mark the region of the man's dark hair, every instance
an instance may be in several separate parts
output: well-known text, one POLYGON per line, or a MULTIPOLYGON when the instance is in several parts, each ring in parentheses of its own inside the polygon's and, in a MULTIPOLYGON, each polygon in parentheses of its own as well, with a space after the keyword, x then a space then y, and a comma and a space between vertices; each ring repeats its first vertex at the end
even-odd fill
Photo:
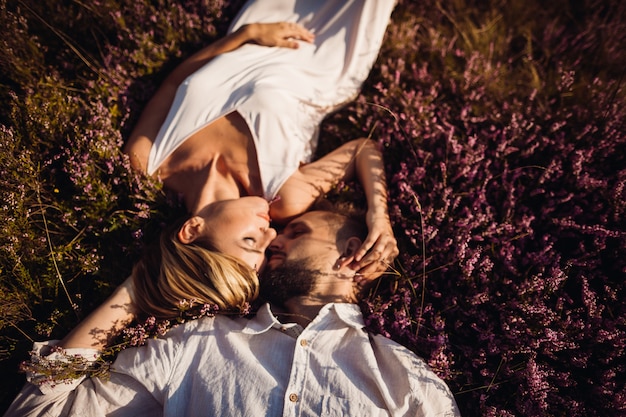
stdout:
POLYGON ((353 236, 355 236, 363 240, 368 236, 368 230, 365 219, 365 210, 355 207, 352 203, 343 201, 341 202, 333 202, 325 198, 321 198, 316 201, 309 211, 324 211, 332 213, 337 216, 336 222, 337 228, 337 242, 341 242, 353 236))

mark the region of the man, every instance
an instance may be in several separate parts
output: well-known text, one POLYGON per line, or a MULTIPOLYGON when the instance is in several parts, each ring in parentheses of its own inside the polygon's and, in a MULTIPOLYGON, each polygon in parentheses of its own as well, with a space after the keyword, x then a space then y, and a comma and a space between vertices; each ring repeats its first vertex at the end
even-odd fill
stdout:
POLYGON ((8 415, 44 415, 187 416, 216 416, 220 415, 263 416, 458 416, 458 409, 448 387, 412 352, 387 338, 366 333, 355 296, 353 278, 354 272, 349 266, 350 260, 360 245, 365 228, 359 223, 333 212, 313 211, 294 219, 271 244, 267 272, 261 279, 262 295, 268 300, 251 319, 218 316, 189 322, 170 331, 165 338, 151 341, 145 346, 120 352, 109 381, 92 378, 66 388, 56 387, 47 395, 38 395, 34 386, 26 387, 8 415))
POLYGON ((446 385, 428 369, 424 362, 407 349, 382 336, 369 334, 364 329, 360 308, 355 304, 357 295, 353 281, 354 271, 347 266, 368 233, 365 224, 341 214, 325 211, 311 211, 293 220, 269 246, 268 272, 261 278, 261 295, 271 303, 271 310, 282 323, 296 323, 280 327, 282 332, 289 333, 293 341, 284 347, 292 356, 290 376, 285 392, 291 404, 285 401, 285 415, 309 415, 368 416, 372 415, 449 416, 459 415, 454 400, 446 385))

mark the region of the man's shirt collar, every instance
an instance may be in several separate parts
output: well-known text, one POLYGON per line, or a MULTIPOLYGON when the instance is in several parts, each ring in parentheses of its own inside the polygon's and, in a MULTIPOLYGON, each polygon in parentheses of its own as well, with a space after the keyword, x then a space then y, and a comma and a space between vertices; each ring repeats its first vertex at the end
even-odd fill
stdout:
MULTIPOLYGON (((318 322, 329 315, 334 315, 348 326, 357 329, 363 329, 364 323, 361 311, 358 305, 349 303, 330 303, 322 307, 322 308, 311 324, 318 322)), ((300 327, 293 323, 281 323, 272 312, 269 303, 264 303, 258 310, 255 317, 249 320, 247 324, 241 331, 245 334, 258 334, 263 333, 272 328, 277 328, 283 330, 296 326, 300 327)))

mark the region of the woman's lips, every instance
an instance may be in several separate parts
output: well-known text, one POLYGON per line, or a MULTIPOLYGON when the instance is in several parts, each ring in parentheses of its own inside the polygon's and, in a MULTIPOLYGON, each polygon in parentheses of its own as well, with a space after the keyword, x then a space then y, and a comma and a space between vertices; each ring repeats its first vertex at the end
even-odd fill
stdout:
POLYGON ((259 213, 256 215, 268 221, 269 222, 271 222, 271 219, 268 213, 259 213))

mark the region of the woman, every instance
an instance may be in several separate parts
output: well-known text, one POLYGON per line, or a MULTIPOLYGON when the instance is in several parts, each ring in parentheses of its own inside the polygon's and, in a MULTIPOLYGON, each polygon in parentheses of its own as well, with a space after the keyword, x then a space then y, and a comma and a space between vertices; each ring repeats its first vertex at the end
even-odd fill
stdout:
POLYGON ((89 318, 60 344, 65 347, 104 347, 119 328, 141 313, 168 319, 176 315, 178 302, 187 299, 218 305, 223 308, 240 307, 256 295, 258 282, 254 273, 263 267, 265 249, 276 233, 269 225, 270 218, 281 223, 302 212, 336 183, 356 176, 361 181, 367 198, 369 235, 355 257, 344 259, 340 267, 349 265, 364 277, 379 274, 398 253, 387 213, 385 182, 381 156, 372 143, 364 139, 352 141, 314 162, 306 164, 312 155, 318 127, 323 118, 355 95, 375 60, 394 2, 390 0, 364 1, 255 0, 247 3, 236 18, 228 35, 187 59, 172 72, 147 105, 125 147, 134 167, 161 178, 165 186, 181 194, 192 216, 178 229, 166 232, 157 251, 142 260, 133 272, 134 282, 128 279, 96 313, 97 317, 110 316, 111 327, 84 332, 85 328, 92 330, 89 318), (238 285, 239 289, 226 292, 240 297, 226 297, 224 285, 238 285), (229 273, 224 273, 223 263, 230 262, 229 273))
POLYGON ((125 148, 134 167, 162 179, 166 187, 181 194, 191 215, 182 225, 164 233, 156 251, 144 257, 127 280, 97 309, 57 345, 67 349, 103 349, 117 331, 141 313, 150 313, 166 319, 176 314, 175 303, 190 298, 228 308, 239 307, 256 296, 258 285, 255 272, 263 267, 265 250, 276 233, 270 226, 270 217, 280 224, 301 213, 339 181, 357 177, 362 183, 368 203, 367 219, 369 235, 355 256, 344 260, 337 268, 349 265, 363 275, 380 271, 398 252, 387 213, 385 180, 381 156, 371 142, 362 139, 349 142, 315 162, 309 162, 316 144, 318 127, 323 118, 355 95, 375 60, 394 2, 390 0, 347 0, 343 1, 299 0, 255 0, 247 3, 235 20, 228 35, 183 62, 166 80, 146 107, 125 148))
POLYGON ((61 341, 55 345, 65 348, 85 348, 101 350, 110 345, 123 328, 135 320, 141 321, 151 316, 159 320, 175 320, 181 317, 181 302, 199 306, 208 305, 216 307, 222 312, 244 313, 258 294, 259 286, 257 272, 265 262, 265 250, 276 236, 276 232, 269 224, 269 203, 261 197, 247 196, 238 199, 218 201, 210 206, 210 214, 203 223, 203 227, 217 232, 220 237, 216 240, 211 233, 202 233, 195 241, 185 244, 179 240, 180 223, 172 224, 162 232, 159 240, 146 248, 142 257, 133 269, 131 276, 122 283, 107 300, 82 321, 61 341))
POLYGON ((258 197, 244 197, 240 199, 217 202, 214 206, 222 211, 207 219, 210 228, 224 233, 220 239, 210 239, 213 234, 208 234, 190 244, 182 244, 177 236, 181 223, 175 223, 163 231, 159 240, 148 249, 133 270, 132 277, 133 299, 128 301, 140 316, 152 316, 159 320, 180 319, 181 309, 207 305, 218 308, 222 312, 242 312, 247 310, 251 301, 258 296, 259 284, 256 270, 265 263, 264 250, 276 235, 275 229, 269 227, 268 202, 258 197), (263 236, 256 240, 263 250, 252 249, 249 238, 259 232, 263 236), (242 229, 243 235, 237 234, 242 229))
MULTIPOLYGON (((364 274, 379 270, 379 261, 393 259, 398 253, 387 212, 385 182, 381 155, 370 141, 362 139, 349 142, 315 162, 309 163, 316 145, 318 126, 326 115, 354 97, 376 58, 394 4, 393 0, 306 1, 252 0, 243 7, 226 37, 206 47, 179 65, 168 77, 145 108, 125 147, 134 167, 162 179, 165 186, 181 195, 192 217, 184 223, 177 236, 185 245, 210 236, 217 243, 224 235, 207 224, 225 224, 217 221, 215 204, 230 200, 233 208, 241 196, 260 196, 272 202, 269 214, 274 221, 282 223, 306 210, 313 202, 340 181, 357 177, 363 185, 367 200, 369 236, 354 259, 345 260, 364 274)), ((264 251, 263 233, 245 237, 238 243, 258 252, 264 251)), ((258 269, 263 265, 256 262, 249 265, 258 269)), ((225 248, 219 248, 227 253, 239 256, 225 248)))

